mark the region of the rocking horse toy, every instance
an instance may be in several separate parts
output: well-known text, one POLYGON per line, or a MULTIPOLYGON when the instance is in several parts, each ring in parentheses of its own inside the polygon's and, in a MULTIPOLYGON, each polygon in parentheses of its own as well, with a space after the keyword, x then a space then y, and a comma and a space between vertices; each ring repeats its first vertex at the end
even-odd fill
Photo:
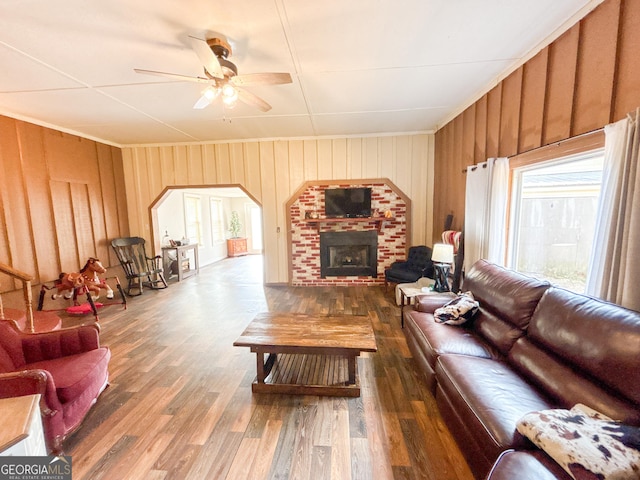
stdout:
POLYGON ((56 299, 62 296, 66 299, 71 299, 77 291, 83 287, 85 283, 84 277, 79 273, 61 273, 58 278, 54 283, 54 289, 56 287, 57 293, 52 294, 52 299, 56 299))
POLYGON ((85 286, 89 291, 94 293, 92 297, 94 301, 98 299, 100 294, 100 289, 106 289, 106 299, 114 299, 114 292, 105 280, 100 280, 99 275, 106 273, 106 267, 105 269, 98 258, 90 257, 84 266, 80 271, 81 276, 83 277, 85 286))
MULTIPOLYGON (((73 305, 64 309, 70 314, 84 314, 92 312, 98 321, 98 314, 97 309, 109 304, 95 302, 100 296, 100 290, 105 289, 107 299, 114 299, 114 294, 113 289, 106 283, 106 279, 101 279, 98 275, 106 273, 106 269, 97 258, 90 257, 79 272, 65 273, 61 273, 58 279, 54 281, 54 286, 42 285, 37 310, 42 311, 46 291, 54 289, 57 291, 51 295, 51 299, 57 299, 63 297, 68 300, 73 298, 73 305), (87 301, 85 304, 80 304, 77 297, 86 293, 87 301)), ((126 308, 126 298, 117 276, 108 278, 115 278, 117 288, 120 293, 122 300, 121 304, 126 308)))

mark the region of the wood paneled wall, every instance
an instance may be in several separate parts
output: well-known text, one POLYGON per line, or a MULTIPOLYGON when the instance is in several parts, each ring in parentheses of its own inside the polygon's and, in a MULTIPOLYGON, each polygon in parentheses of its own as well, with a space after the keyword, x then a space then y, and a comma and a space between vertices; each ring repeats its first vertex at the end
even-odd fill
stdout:
MULTIPOLYGON (((78 271, 90 256, 96 256, 108 265, 118 264, 109 249, 110 238, 128 235, 127 209, 121 153, 120 149, 64 133, 6 117, 0 115, 0 213, 2 217, 0 235, 0 261, 33 276, 34 283, 47 282, 57 279, 60 272, 78 271)), ((10 278, 0 274, 0 293, 18 288, 10 278)))
POLYGON ((606 0, 551 44, 538 53, 450 122, 437 131, 435 142, 435 172, 434 225, 438 225, 447 214, 454 214, 454 228, 461 229, 464 223, 465 177, 463 170, 468 166, 482 162, 491 157, 511 156, 594 130, 621 119, 640 105, 640 0, 606 0))
POLYGON ((263 141, 190 145, 129 147, 123 149, 123 156, 131 233, 154 241, 159 248, 159 238, 153 238, 150 222, 149 207, 167 186, 190 186, 240 185, 262 205, 265 258, 265 283, 288 283, 288 257, 290 253, 286 231, 287 221, 286 202, 305 181, 316 180, 388 178, 411 199, 413 210, 411 244, 430 244, 433 234, 431 220, 433 213, 433 171, 434 135, 413 135, 377 137, 263 141))

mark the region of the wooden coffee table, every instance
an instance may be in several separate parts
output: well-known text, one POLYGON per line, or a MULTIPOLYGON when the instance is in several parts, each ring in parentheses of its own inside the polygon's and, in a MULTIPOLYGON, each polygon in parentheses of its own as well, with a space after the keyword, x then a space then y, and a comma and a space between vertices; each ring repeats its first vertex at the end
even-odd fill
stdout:
POLYGON ((233 345, 248 347, 257 354, 257 377, 252 386, 252 391, 258 393, 275 393, 356 397, 361 395, 356 366, 356 359, 361 352, 377 352, 377 347, 370 319, 366 316, 338 315, 314 315, 287 313, 260 313, 252 321, 233 345))

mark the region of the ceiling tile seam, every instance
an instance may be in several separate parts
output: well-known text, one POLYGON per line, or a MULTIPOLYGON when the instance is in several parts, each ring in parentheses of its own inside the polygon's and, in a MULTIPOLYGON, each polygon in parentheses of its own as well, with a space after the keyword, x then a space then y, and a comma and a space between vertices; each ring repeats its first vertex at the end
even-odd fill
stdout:
POLYGON ((24 90, 4 90, 0 91, 0 94, 16 94, 33 93, 52 92, 63 91, 86 90, 90 87, 82 86, 77 87, 73 87, 51 88, 40 89, 24 90))
POLYGON ((55 67, 11 45, 6 43, 7 42, 0 41, 0 44, 6 46, 7 48, 40 65, 59 74, 68 79, 73 81, 86 88, 91 88, 91 86, 67 73, 62 71, 55 67))
POLYGON ((294 43, 286 8, 283 0, 274 0, 274 3, 278 12, 280 22, 287 46, 295 69, 296 77, 298 79, 298 83, 306 109, 310 117, 311 125, 313 133, 317 134, 318 130, 313 120, 313 116, 312 111, 306 91, 301 77, 302 75, 301 66, 294 43))
MULTIPOLYGON (((188 138, 191 138, 197 141, 197 138, 152 116, 147 114, 124 102, 123 102, 116 98, 97 88, 93 87, 86 83, 64 72, 49 64, 10 45, 5 42, 0 41, 1 44, 21 55, 77 83, 88 89, 96 92, 132 110, 145 116, 150 119, 162 124, 171 129, 184 135, 188 138)), ((79 90, 80 88, 75 88, 79 90)))
POLYGON ((174 126, 140 110, 137 108, 105 92, 99 88, 90 88, 92 90, 129 109, 163 125, 177 132, 195 140, 199 140, 195 137, 185 132, 174 126))

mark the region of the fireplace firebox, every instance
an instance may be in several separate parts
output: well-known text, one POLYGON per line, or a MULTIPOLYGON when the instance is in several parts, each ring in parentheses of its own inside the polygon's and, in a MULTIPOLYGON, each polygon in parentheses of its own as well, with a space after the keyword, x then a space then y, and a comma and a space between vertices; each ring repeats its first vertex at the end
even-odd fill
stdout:
POLYGON ((377 250, 378 234, 374 229, 369 231, 329 232, 320 232, 320 255, 321 277, 334 276, 370 276, 375 278, 377 274, 377 250))

